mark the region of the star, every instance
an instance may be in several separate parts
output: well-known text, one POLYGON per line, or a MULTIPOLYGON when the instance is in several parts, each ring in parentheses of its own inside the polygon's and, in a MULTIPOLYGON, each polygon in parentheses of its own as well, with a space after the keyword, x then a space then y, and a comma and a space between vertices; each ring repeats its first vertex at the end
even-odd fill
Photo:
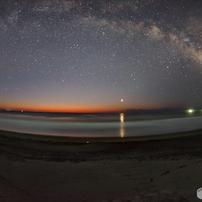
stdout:
POLYGON ((80 110, 87 112, 103 112, 142 109, 173 108, 182 108, 187 109, 191 107, 201 109, 202 105, 201 65, 202 61, 202 41, 201 37, 202 19, 200 11, 201 0, 161 1, 133 1, 127 0, 111 1, 87 1, 88 3, 79 3, 84 1, 65 0, 59 1, 52 0, 40 1, 25 1, 12 0, 13 4, 2 0, 0 16, 0 36, 1 40, 0 51, 0 94, 0 109, 39 111, 53 111, 76 112, 80 110), (159 12, 155 11, 160 8, 159 12))

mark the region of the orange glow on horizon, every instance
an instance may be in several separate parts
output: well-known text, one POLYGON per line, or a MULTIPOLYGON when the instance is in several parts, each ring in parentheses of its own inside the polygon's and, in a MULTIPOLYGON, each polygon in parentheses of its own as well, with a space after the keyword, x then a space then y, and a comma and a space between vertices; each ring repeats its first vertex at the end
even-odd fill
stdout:
POLYGON ((130 113, 130 110, 126 110, 129 109, 136 109, 136 110, 140 109, 147 110, 164 108, 166 106, 147 106, 135 105, 137 106, 131 105, 127 105, 121 106, 117 104, 118 105, 105 105, 99 106, 93 105, 95 106, 89 105, 74 105, 66 106, 61 104, 61 105, 43 104, 37 104, 17 103, 4 103, 4 104, 0 106, 0 109, 4 110, 13 111, 22 111, 27 112, 25 111, 36 112, 41 112, 70 113, 130 113))
POLYGON ((98 108, 92 108, 82 107, 84 108, 78 107, 65 108, 63 107, 30 107, 27 106, 23 107, 4 107, 0 109, 7 110, 13 111, 11 110, 18 111, 22 111, 27 112, 25 111, 38 112, 51 112, 68 113, 118 113, 127 111, 125 109, 121 109, 117 107, 111 108, 112 107, 98 108))

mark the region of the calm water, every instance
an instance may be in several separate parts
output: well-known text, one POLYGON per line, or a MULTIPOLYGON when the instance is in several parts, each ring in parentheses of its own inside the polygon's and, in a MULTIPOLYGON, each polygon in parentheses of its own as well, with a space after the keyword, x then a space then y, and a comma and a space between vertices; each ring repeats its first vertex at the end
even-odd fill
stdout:
POLYGON ((70 114, 66 115, 40 114, 31 114, 27 113, 17 114, 10 114, 0 113, 0 130, 4 130, 36 134, 59 136, 76 137, 121 137, 153 135, 165 134, 177 132, 189 131, 198 129, 202 129, 202 116, 185 116, 169 115, 145 115, 117 114, 84 114, 74 115, 70 114))

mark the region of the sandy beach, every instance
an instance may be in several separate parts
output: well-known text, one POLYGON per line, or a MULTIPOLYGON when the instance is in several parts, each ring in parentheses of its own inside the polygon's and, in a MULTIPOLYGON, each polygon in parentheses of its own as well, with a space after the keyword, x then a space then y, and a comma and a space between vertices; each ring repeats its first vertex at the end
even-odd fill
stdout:
POLYGON ((81 139, 75 138, 62 138, 46 136, 39 136, 2 131, 0 131, 0 156, 1 160, 0 169, 0 201, 89 201, 177 201, 200 201, 197 197, 196 192, 202 185, 202 130, 190 132, 161 136, 156 136, 137 138, 122 138, 94 139, 85 138, 81 139))

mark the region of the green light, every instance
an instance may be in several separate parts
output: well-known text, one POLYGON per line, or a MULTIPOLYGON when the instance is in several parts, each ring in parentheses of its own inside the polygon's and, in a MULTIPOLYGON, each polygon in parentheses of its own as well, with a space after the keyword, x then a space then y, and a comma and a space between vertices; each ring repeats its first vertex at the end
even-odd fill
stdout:
POLYGON ((193 109, 189 109, 188 112, 189 113, 193 113, 195 111, 193 109))

